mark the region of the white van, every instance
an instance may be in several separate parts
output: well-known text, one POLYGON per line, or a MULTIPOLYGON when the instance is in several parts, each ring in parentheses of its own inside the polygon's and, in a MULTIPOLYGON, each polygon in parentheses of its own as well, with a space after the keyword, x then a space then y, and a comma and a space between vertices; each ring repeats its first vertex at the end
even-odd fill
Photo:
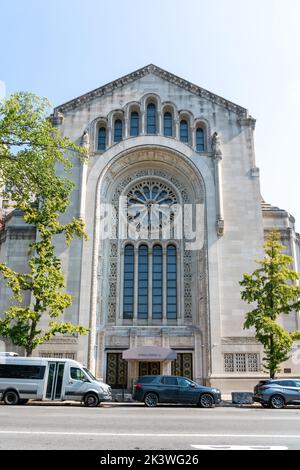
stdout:
POLYGON ((10 357, 0 356, 0 400, 9 405, 26 404, 29 399, 38 400, 49 400, 56 401, 73 400, 83 402, 86 407, 96 407, 103 401, 108 401, 112 399, 111 391, 111 387, 104 383, 96 380, 90 371, 74 360, 65 359, 10 357))

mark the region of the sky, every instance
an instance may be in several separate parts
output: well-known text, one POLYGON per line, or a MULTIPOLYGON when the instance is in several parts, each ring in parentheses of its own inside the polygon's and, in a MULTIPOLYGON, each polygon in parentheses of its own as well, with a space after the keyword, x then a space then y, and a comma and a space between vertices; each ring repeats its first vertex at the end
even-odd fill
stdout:
POLYGON ((257 165, 261 171, 261 191, 265 200, 288 211, 297 218, 297 228, 300 232, 299 182, 300 166, 299 123, 300 87, 300 0, 195 0, 0 0, 0 94, 24 90, 48 97, 53 107, 146 65, 152 63, 205 88, 248 109, 251 115, 257 119, 255 135, 257 165))

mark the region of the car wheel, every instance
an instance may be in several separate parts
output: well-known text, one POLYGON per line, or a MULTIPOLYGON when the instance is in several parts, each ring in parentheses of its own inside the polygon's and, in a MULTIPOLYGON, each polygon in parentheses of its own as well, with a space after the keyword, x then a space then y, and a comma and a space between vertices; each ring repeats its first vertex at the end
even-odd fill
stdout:
POLYGON ((99 405, 100 401, 97 395, 93 393, 87 393, 84 398, 83 401, 85 407, 96 407, 99 405))
POLYGON ((214 398, 209 394, 202 394, 200 397, 199 402, 199 406, 203 408, 212 408, 214 405, 214 398))
POLYGON ((270 406, 274 409, 283 409, 285 406, 285 402, 284 398, 280 395, 275 395, 271 397, 270 402, 270 406))
POLYGON ((13 390, 10 390, 5 393, 3 400, 6 405, 15 405, 19 404, 19 396, 17 392, 13 390))
POLYGON ((156 407, 158 403, 158 396, 154 393, 147 393, 144 399, 144 402, 147 407, 156 407))

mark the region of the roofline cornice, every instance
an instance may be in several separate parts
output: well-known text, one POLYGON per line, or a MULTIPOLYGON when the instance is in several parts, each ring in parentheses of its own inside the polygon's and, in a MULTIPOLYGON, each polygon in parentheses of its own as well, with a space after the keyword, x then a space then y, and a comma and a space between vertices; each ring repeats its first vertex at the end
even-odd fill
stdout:
POLYGON ((126 75, 105 85, 58 106, 54 110, 54 115, 70 111, 80 106, 88 104, 92 100, 111 92, 118 88, 131 83, 149 74, 153 74, 168 81, 173 84, 178 86, 196 95, 209 100, 217 105, 221 106, 237 114, 241 118, 247 118, 249 117, 247 109, 242 107, 211 92, 171 73, 152 64, 151 64, 126 75))

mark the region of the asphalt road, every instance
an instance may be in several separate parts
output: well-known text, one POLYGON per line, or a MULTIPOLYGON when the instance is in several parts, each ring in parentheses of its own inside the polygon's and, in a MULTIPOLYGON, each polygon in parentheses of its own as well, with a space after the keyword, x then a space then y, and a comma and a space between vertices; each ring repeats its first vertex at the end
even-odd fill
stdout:
POLYGON ((63 405, 53 406, 35 405, 12 407, 0 405, 0 449, 54 449, 127 450, 132 449, 153 450, 192 450, 214 446, 232 446, 240 448, 252 446, 292 449, 300 449, 300 408, 290 408, 278 411, 259 408, 218 408, 206 410, 193 407, 169 406, 161 406, 150 410, 141 405, 127 404, 129 405, 107 404, 95 409, 87 409, 78 405, 70 406, 63 405))

